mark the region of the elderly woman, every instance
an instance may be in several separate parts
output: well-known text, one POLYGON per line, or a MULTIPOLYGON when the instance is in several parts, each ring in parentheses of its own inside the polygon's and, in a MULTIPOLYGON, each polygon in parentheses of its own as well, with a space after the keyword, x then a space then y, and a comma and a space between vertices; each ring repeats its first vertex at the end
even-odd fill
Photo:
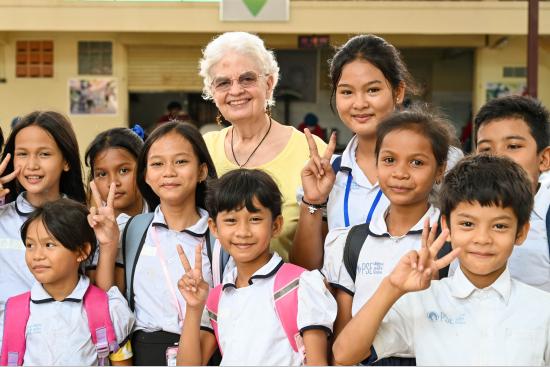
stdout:
MULTIPOLYGON (((203 52, 203 57, 200 62, 200 73, 204 81, 203 95, 205 99, 213 100, 219 110, 218 123, 222 117, 232 125, 220 131, 207 133, 204 138, 219 175, 238 168, 258 168, 266 171, 276 180, 283 195, 283 208, 284 226, 281 235, 271 241, 271 248, 287 261, 299 215, 299 205, 296 200, 296 191, 301 185, 300 172, 309 157, 308 143, 305 135, 293 127, 283 125, 271 117, 271 108, 274 104, 273 92, 278 82, 279 68, 273 53, 265 48, 263 41, 257 36, 244 32, 228 32, 219 36, 209 43, 203 52)), ((323 152, 326 146, 320 139, 314 138, 319 151, 323 152)))

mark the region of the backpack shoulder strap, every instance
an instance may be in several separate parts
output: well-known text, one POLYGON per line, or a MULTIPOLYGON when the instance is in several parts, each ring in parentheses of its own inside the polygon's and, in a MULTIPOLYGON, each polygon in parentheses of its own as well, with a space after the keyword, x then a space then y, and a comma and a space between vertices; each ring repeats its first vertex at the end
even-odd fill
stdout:
POLYGON ((368 235, 369 231, 369 223, 364 223, 362 224, 353 226, 348 233, 345 244, 344 248, 343 257, 343 261, 347 271, 355 283, 356 278, 357 266, 359 256, 364 243, 368 235))
POLYGON ((219 302, 221 297, 222 289, 222 285, 219 285, 211 289, 207 299, 206 306, 211 325, 212 325, 220 353, 224 353, 221 349, 219 338, 218 329, 217 319, 219 302))
POLYGON ((107 293, 94 285, 90 284, 83 298, 83 304, 87 315, 92 341, 96 347, 99 362, 102 366, 110 352, 116 352, 119 348, 110 315, 109 308, 109 299, 107 293))
POLYGON ((122 242, 122 247, 124 259, 126 295, 127 300, 131 309, 134 310, 134 300, 133 285, 134 273, 139 254, 146 238, 147 230, 154 217, 154 213, 150 212, 148 213, 140 214, 129 219, 123 233, 122 242))
POLYGON ((340 171, 342 156, 340 155, 338 155, 332 162, 331 164, 334 172, 336 174, 340 171))
POLYGON ((300 267, 289 263, 284 263, 278 271, 275 276, 273 294, 275 305, 275 309, 278 317, 290 343, 294 351, 298 352, 298 346, 296 342, 296 337, 299 333, 297 322, 298 308, 298 289, 300 276, 306 269, 300 267))
POLYGON ((0 365, 5 366, 22 366, 26 347, 26 327, 30 314, 30 292, 27 292, 8 299, 5 307, 3 336, 0 365))
POLYGON ((545 220, 547 237, 548 246, 549 250, 549 255, 550 253, 550 206, 547 212, 545 220))
POLYGON ((209 229, 206 236, 207 248, 207 254, 210 261, 214 286, 222 284, 225 267, 229 259, 229 254, 224 250, 219 242, 209 229))

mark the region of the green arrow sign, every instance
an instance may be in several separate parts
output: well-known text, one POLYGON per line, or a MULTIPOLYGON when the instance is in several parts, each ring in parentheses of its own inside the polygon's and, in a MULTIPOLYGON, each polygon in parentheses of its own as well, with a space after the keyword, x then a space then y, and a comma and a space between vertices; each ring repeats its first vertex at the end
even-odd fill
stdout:
POLYGON ((267 2, 269 0, 243 0, 244 3, 249 10, 253 16, 257 16, 258 14, 267 2))

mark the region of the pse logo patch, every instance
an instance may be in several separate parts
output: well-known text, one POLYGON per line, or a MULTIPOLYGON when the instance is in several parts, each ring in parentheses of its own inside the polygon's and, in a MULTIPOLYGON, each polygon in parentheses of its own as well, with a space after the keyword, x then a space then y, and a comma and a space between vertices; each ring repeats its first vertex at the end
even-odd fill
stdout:
POLYGON ((384 264, 383 262, 379 262, 375 261, 376 262, 364 262, 357 265, 357 274, 360 275, 364 276, 375 275, 381 275, 383 274, 384 264))
POLYGON ((462 325, 466 324, 465 317, 464 313, 455 317, 452 317, 443 312, 437 311, 431 311, 427 313, 427 318, 432 322, 443 322, 452 325, 462 325))

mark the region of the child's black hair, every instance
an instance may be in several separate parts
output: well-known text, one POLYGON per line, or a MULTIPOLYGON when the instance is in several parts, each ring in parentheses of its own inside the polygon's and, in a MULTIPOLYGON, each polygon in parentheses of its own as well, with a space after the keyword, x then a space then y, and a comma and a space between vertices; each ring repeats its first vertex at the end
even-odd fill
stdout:
MULTIPOLYGON (((78 144, 74 131, 70 122, 66 117, 59 113, 51 111, 35 111, 23 117, 14 127, 9 136, 3 151, 2 158, 3 160, 9 152, 12 156, 4 172, 9 173, 14 171, 14 158, 15 142, 17 134, 23 129, 27 127, 36 125, 46 131, 55 141, 69 167, 69 171, 62 171, 60 178, 60 192, 77 201, 82 203, 86 203, 86 198, 82 175, 82 169, 78 144)), ((6 202, 10 202, 14 201, 21 190, 20 184, 16 182, 18 180, 13 180, 3 186, 10 190, 6 202)))
POLYGON ((496 120, 511 118, 515 118, 523 120, 528 125, 530 132, 537 144, 537 154, 549 145, 550 135, 550 120, 548 110, 544 107, 540 101, 528 96, 522 96, 512 95, 491 100, 481 107, 474 120, 475 132, 476 140, 479 128, 483 125, 496 120))
POLYGON ((95 253, 96 244, 97 240, 94 231, 90 226, 87 220, 87 216, 89 212, 86 206, 71 199, 62 198, 51 202, 46 202, 43 206, 36 209, 32 212, 21 227, 21 236, 23 243, 26 243, 27 234, 30 224, 37 220, 41 220, 48 233, 69 250, 75 252, 83 251, 85 248, 85 244, 90 244, 90 250, 88 257, 95 253))
POLYGON ((529 221, 534 201, 530 182, 525 171, 519 165, 507 158, 481 154, 464 158, 452 169, 445 176, 440 193, 440 206, 442 215, 446 216, 450 228, 450 213, 462 202, 472 203, 476 202, 483 206, 497 206, 512 209, 517 218, 519 229, 529 221))
POLYGON ((148 153, 152 145, 161 138, 171 133, 178 134, 187 140, 191 145, 196 156, 197 156, 199 165, 204 163, 207 167, 207 179, 197 184, 195 199, 197 207, 205 208, 206 193, 208 180, 217 178, 216 170, 203 138, 197 128, 191 124, 177 121, 171 121, 163 124, 154 130, 146 140, 142 150, 138 158, 137 173, 136 178, 138 187, 143 197, 147 202, 152 211, 160 204, 160 199, 146 182, 148 153))
POLYGON ((391 44, 382 38, 371 34, 366 35, 358 35, 351 38, 342 46, 337 49, 333 57, 329 62, 330 66, 329 73, 331 81, 332 90, 330 104, 332 110, 334 111, 332 102, 344 67, 348 64, 356 60, 362 60, 370 63, 380 70, 391 86, 393 96, 400 86, 404 86, 409 94, 413 94, 417 93, 418 89, 402 58, 400 52, 391 44))
POLYGON ((86 166, 90 167, 91 172, 90 177, 93 178, 94 164, 96 158, 98 154, 110 148, 118 148, 126 150, 129 153, 137 160, 144 144, 141 138, 133 131, 127 128, 113 128, 102 132, 95 137, 88 147, 85 153, 85 162, 86 166))
POLYGON ((394 131, 407 130, 412 130, 427 138, 430 142, 432 147, 432 152, 439 167, 446 163, 450 144, 453 139, 453 130, 449 122, 440 115, 423 110, 418 107, 413 109, 395 112, 386 118, 377 126, 376 133, 376 138, 375 153, 377 162, 383 139, 390 133, 394 131))
POLYGON ((256 212, 260 209, 255 207, 253 203, 254 197, 258 200, 262 206, 270 210, 273 219, 281 215, 282 207, 282 195, 278 186, 272 177, 264 171, 256 169, 236 169, 225 174, 218 180, 210 184, 207 197, 207 208, 211 218, 215 219, 220 212, 233 210, 237 211, 245 207, 250 212, 256 212))

